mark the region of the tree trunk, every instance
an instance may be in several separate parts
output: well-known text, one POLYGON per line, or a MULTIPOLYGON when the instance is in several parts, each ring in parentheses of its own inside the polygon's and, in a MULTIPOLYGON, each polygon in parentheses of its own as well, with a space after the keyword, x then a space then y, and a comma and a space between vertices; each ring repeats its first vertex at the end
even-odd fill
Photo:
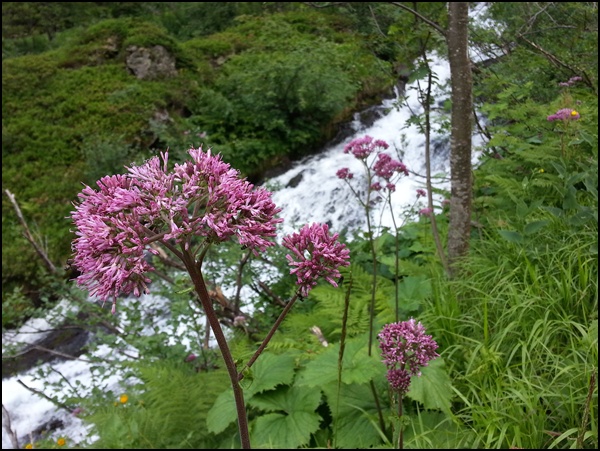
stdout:
POLYGON ((452 95, 451 142, 450 164, 451 168, 451 194, 448 239, 448 260, 450 267, 450 276, 455 275, 457 261, 468 253, 471 223, 472 185, 472 168, 471 164, 472 144, 472 80, 470 59, 468 53, 468 2, 448 2, 448 29, 447 33, 448 57, 450 66, 452 95))

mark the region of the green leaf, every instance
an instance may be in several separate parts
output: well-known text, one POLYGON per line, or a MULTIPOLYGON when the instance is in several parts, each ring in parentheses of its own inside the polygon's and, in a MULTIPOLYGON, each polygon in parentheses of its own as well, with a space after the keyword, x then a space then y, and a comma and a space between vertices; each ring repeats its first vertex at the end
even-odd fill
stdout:
POLYGON ((321 401, 321 391, 307 387, 291 386, 279 387, 278 389, 256 395, 249 404, 258 408, 274 412, 282 411, 286 414, 272 413, 259 417, 256 421, 252 441, 254 445, 259 447, 266 446, 283 449, 297 448, 308 444, 311 434, 317 430, 321 419, 319 415, 315 413, 321 401))
MULTIPOLYGON (((368 356, 368 349, 363 336, 356 339, 352 339, 347 342, 344 353, 343 362, 342 381, 344 384, 361 383, 365 383, 371 380, 379 373, 383 370, 379 358, 373 355, 368 356)), ((322 353, 317 357, 306 365, 305 369, 299 372, 296 383, 299 385, 304 385, 313 387, 330 383, 338 380, 338 364, 339 344, 335 344, 322 353)))
POLYGON ((222 432, 233 422, 237 420, 237 415, 233 391, 229 389, 220 394, 208 413, 207 420, 207 427, 210 432, 216 434, 222 432))
MULTIPOLYGON (((381 444, 381 436, 378 427, 379 422, 377 405, 369 385, 365 384, 357 384, 343 385, 338 389, 337 383, 334 382, 322 387, 324 391, 333 419, 334 446, 339 449, 366 449, 381 444)), ((385 373, 385 368, 380 364, 382 368, 382 378, 385 373)), ((384 417, 389 417, 389 412, 384 411, 384 417)))
POLYGON ((295 385, 291 387, 286 385, 278 387, 277 389, 262 393, 254 396, 248 404, 266 411, 284 411, 290 413, 296 411, 307 411, 312 412, 316 410, 321 400, 321 394, 320 390, 315 390, 307 386, 299 386, 295 385))
POLYGON ((404 431, 404 444, 406 449, 459 449, 468 448, 468 444, 475 438, 475 433, 470 429, 452 420, 451 416, 441 412, 435 411, 419 411, 407 417, 409 424, 404 431))
POLYGON ((527 235, 531 235, 537 232, 543 228, 548 224, 548 220, 540 220, 538 221, 533 221, 527 224, 524 228, 524 234, 527 235))
POLYGON ((450 409, 453 391, 451 381, 445 370, 445 365, 442 358, 438 357, 430 362, 428 366, 423 368, 421 376, 412 376, 411 381, 410 388, 407 394, 408 397, 423 404, 426 409, 438 409, 450 414, 450 409))
POLYGON ((252 367, 254 381, 245 391, 249 396, 263 391, 270 390, 281 384, 287 385, 291 384, 294 377, 295 367, 295 356, 289 353, 280 355, 267 352, 263 352, 252 367))
POLYGON ((522 243, 523 241, 523 236, 519 233, 515 231, 513 231, 499 230, 499 234, 506 240, 513 243, 522 243))
POLYGON ((260 417, 255 420, 251 441, 256 448, 287 449, 296 449, 305 446, 309 444, 311 434, 318 430, 321 418, 316 412, 296 411, 286 415, 275 413, 271 413, 260 417))
POLYGON ((420 275, 416 276, 408 276, 403 279, 399 286, 399 296, 402 301, 402 307, 408 309, 410 305, 413 310, 419 307, 421 302, 422 301, 431 295, 431 281, 425 276, 420 275))

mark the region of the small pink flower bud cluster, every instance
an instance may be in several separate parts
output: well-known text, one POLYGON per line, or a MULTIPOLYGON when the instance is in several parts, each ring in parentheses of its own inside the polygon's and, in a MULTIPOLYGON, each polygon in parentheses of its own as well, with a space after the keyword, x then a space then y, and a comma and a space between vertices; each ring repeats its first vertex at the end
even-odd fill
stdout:
POLYGON ((349 168, 342 168, 338 170, 336 174, 338 178, 343 179, 352 179, 354 175, 352 174, 354 173, 350 172, 349 168))
POLYGON ((408 392, 411 376, 421 376, 421 368, 427 366, 428 362, 440 356, 436 352, 438 345, 430 335, 426 335, 424 326, 412 318, 409 320, 385 325, 378 336, 383 362, 388 369, 387 379, 393 389, 399 391, 402 395, 408 392))
POLYGON ((573 76, 566 82, 561 82, 560 81, 559 86, 564 87, 569 87, 573 85, 578 82, 583 80, 582 77, 578 76, 573 76))
POLYGON ((296 274, 301 296, 306 297, 310 291, 317 283, 318 278, 322 277, 334 286, 338 286, 336 281, 341 275, 339 271, 339 266, 349 266, 349 251, 346 246, 338 241, 338 233, 330 235, 327 224, 305 225, 299 232, 283 237, 283 246, 293 252, 286 256, 292 269, 289 274, 296 274))

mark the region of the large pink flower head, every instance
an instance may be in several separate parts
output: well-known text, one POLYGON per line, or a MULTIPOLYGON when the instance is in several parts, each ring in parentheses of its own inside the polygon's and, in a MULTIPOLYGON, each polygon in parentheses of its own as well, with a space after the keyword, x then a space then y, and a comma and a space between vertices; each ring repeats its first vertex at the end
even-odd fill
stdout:
POLYGON ((409 320, 385 325, 378 336, 384 364, 388 369, 388 380, 393 388, 403 394, 408 391, 411 376, 420 376, 422 367, 427 366, 429 361, 439 356, 436 352, 438 345, 430 335, 426 335, 424 326, 412 318, 409 320))
POLYGON ((173 171, 168 172, 168 153, 152 158, 141 165, 129 167, 127 174, 101 178, 98 191, 86 186, 79 195, 79 201, 71 215, 76 228, 77 238, 73 241, 74 265, 82 274, 76 279, 79 284, 87 287, 91 294, 103 300, 123 294, 139 295, 148 291, 147 285, 150 281, 145 274, 154 269, 144 258, 146 252, 157 252, 149 247, 151 242, 179 243, 188 251, 193 237, 200 237, 207 244, 220 242, 234 238, 242 245, 257 253, 274 244, 270 239, 276 235, 276 225, 283 220, 275 217, 280 211, 271 200, 271 193, 263 189, 256 189, 218 156, 199 149, 188 150, 193 160, 176 165, 173 171))
POLYGON ((283 238, 283 246, 289 249, 294 254, 285 256, 293 268, 289 273, 297 275, 297 283, 300 287, 300 294, 305 298, 321 276, 329 282, 337 288, 336 279, 340 278, 339 266, 349 266, 349 251, 344 244, 338 241, 338 233, 330 235, 327 224, 315 224, 303 226, 299 233, 294 233, 283 238))

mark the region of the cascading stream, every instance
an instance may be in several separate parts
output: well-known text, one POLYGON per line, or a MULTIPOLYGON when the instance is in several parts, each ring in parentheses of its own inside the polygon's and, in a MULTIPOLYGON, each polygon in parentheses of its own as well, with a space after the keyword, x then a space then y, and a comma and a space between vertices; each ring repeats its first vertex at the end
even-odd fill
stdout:
MULTIPOLYGON (((344 153, 344 146, 353 139, 367 135, 387 142, 390 146, 387 153, 403 162, 410 172, 410 176, 403 176, 396 184, 396 189, 392 196, 392 203, 397 222, 399 213, 413 206, 417 200, 417 189, 425 187, 425 138, 416 125, 407 125, 407 121, 414 115, 422 114, 423 109, 418 100, 418 81, 407 85, 403 99, 399 94, 393 99, 385 100, 380 107, 382 116, 369 126, 364 125, 356 118, 352 125, 355 132, 343 141, 328 147, 322 152, 299 161, 289 170, 283 174, 268 180, 265 185, 272 190, 275 203, 283 209, 280 215, 284 218, 283 233, 289 233, 306 223, 319 222, 328 223, 334 232, 347 231, 351 234, 366 228, 366 220, 363 209, 346 183, 335 176, 337 170, 347 166, 354 175, 353 186, 364 193, 367 181, 362 164, 353 155, 344 153)), ((436 103, 432 116, 434 133, 431 138, 432 148, 432 174, 437 176, 433 183, 436 188, 449 189, 449 131, 439 130, 439 121, 448 119, 438 106, 450 97, 446 84, 449 79, 449 66, 445 60, 436 56, 429 62, 438 82, 433 91, 433 97, 436 103)), ((376 225, 393 227, 392 217, 384 201, 373 207, 373 219, 376 225)), ((425 207, 425 198, 421 200, 420 208, 425 207)))

